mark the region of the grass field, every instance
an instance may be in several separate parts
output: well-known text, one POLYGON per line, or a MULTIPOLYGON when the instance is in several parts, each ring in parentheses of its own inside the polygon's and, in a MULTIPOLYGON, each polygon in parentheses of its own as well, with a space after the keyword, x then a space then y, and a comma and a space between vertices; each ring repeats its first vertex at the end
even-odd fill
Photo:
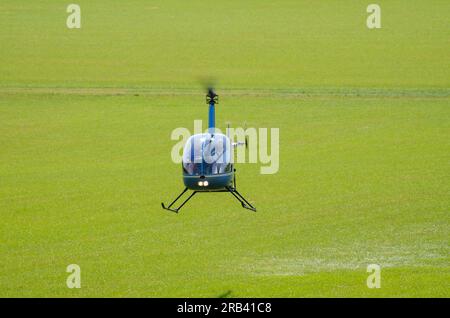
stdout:
POLYGON ((0 242, 0 297, 122 297, 126 296, 145 297, 450 297, 450 243, 450 38, 448 1, 378 1, 382 9, 382 29, 366 29, 366 1, 215 1, 214 5, 199 1, 77 1, 82 11, 82 29, 66 29, 66 1, 1 1, 0 6, 0 242), (229 121, 236 127, 246 121, 250 127, 276 127, 280 129, 280 171, 274 175, 259 175, 259 164, 238 164, 238 188, 257 206, 257 214, 243 209, 228 194, 199 195, 177 215, 161 210, 160 201, 168 202, 182 188, 181 167, 171 162, 171 131, 178 126, 192 129, 194 119, 206 119, 207 110, 199 78, 216 77, 221 101, 216 114, 220 129, 229 121), (73 263, 81 265, 82 289, 66 288, 66 266, 73 263), (381 289, 368 289, 366 265, 374 263, 382 267, 381 289))

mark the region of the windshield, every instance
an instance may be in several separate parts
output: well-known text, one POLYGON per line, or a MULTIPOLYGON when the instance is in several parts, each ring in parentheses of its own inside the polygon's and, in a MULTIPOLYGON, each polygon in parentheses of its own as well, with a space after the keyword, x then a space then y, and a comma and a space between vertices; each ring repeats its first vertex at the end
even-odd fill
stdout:
POLYGON ((230 154, 231 144, 229 138, 222 134, 216 134, 212 135, 207 133, 205 134, 198 134, 190 137, 185 145, 183 153, 183 172, 188 175, 206 175, 226 173, 231 171, 231 158, 230 154))

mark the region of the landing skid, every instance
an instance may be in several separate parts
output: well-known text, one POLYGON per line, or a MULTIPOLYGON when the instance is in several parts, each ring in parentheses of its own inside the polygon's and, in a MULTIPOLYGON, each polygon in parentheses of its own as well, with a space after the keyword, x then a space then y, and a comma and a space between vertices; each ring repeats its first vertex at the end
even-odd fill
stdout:
POLYGON ((178 213, 181 208, 197 193, 221 192, 229 192, 240 202, 242 207, 251 211, 256 212, 256 208, 252 205, 239 193, 235 187, 229 186, 221 190, 196 190, 191 193, 189 197, 182 202, 178 207, 179 208, 174 208, 173 205, 187 192, 188 188, 185 188, 178 196, 170 205, 166 207, 163 202, 161 204, 163 209, 176 213, 178 213))

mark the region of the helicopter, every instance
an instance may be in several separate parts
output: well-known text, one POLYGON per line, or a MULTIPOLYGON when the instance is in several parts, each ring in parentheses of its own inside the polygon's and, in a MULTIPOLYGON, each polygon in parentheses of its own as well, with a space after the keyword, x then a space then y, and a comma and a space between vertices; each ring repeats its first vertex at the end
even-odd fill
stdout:
POLYGON ((184 147, 182 161, 183 180, 185 187, 183 191, 167 206, 163 203, 161 203, 163 209, 173 212, 178 213, 183 206, 197 193, 207 193, 228 192, 241 203, 243 208, 256 212, 256 208, 236 190, 236 171, 232 159, 232 147, 245 145, 247 148, 247 139, 243 142, 232 143, 227 135, 220 133, 216 133, 215 124, 215 108, 219 101, 219 97, 215 92, 213 88, 208 87, 206 97, 206 102, 209 106, 208 129, 206 133, 196 134, 190 137, 187 141, 184 147), (178 207, 174 207, 175 203, 189 190, 193 191, 178 207))

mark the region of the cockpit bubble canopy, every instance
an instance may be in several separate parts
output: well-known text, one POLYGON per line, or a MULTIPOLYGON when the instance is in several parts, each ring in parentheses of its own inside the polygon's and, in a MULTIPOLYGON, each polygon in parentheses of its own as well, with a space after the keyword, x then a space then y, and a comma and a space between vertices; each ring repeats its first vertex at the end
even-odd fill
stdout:
POLYGON ((183 153, 183 173, 186 175, 213 175, 227 173, 231 172, 232 168, 231 159, 231 144, 230 140, 226 135, 220 134, 203 133, 194 135, 187 140, 183 153))

